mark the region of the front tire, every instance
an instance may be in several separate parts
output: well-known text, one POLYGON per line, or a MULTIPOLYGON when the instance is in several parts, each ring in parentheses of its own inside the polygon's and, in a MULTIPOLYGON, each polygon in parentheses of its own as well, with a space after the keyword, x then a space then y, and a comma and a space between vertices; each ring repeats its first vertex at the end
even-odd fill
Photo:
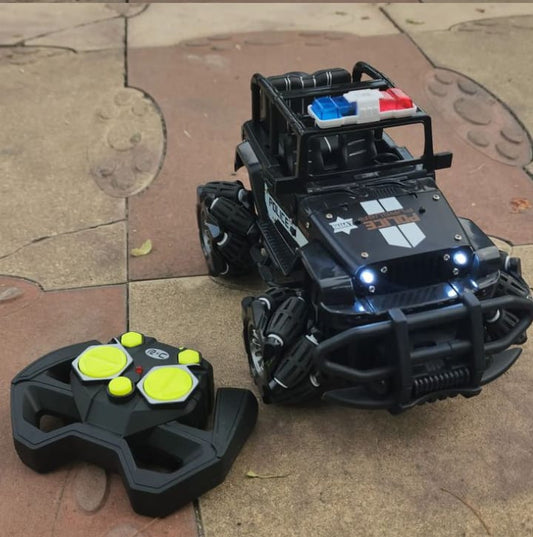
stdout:
POLYGON ((319 376, 313 369, 312 360, 314 349, 318 343, 317 332, 312 325, 310 305, 301 292, 287 288, 271 288, 259 297, 246 297, 243 301, 243 335, 251 374, 260 391, 265 403, 279 403, 294 404, 304 402, 318 398, 322 392, 319 382, 319 376))

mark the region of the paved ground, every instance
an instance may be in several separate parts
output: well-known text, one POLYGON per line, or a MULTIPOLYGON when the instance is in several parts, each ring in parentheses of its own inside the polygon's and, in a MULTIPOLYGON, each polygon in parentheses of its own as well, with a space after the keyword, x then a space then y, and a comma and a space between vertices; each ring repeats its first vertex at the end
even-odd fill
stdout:
MULTIPOLYGON (((9 381, 21 367, 54 348, 91 338, 104 340, 131 327, 172 343, 199 347, 215 367, 217 385, 251 387, 240 337, 240 299, 261 285, 255 280, 232 286, 208 279, 198 244, 194 212, 195 185, 210 179, 232 179, 233 151, 242 121, 249 116, 249 76, 257 70, 266 74, 350 65, 362 58, 378 65, 433 115, 436 149, 454 151, 454 168, 438 174, 440 184, 459 214, 473 218, 496 238, 501 247, 522 257, 527 278, 533 282, 533 188, 531 180, 532 76, 526 59, 533 55, 533 8, 531 4, 406 5, 328 4, 242 5, 130 4, 48 5, 0 4, 0 115, 3 127, 0 138, 0 309, 4 338, 4 371, 0 376, 0 427, 9 431, 9 381), (154 248, 148 256, 132 257, 128 252, 150 238, 154 248)), ((160 521, 133 515, 118 478, 88 465, 76 464, 47 476, 34 474, 18 461, 8 433, 1 436, 5 456, 0 466, 0 510, 5 535, 85 535, 89 530, 102 537, 315 535, 362 536, 525 536, 533 534, 532 369, 533 348, 530 343, 516 367, 476 398, 421 407, 401 416, 320 406, 303 410, 261 406, 258 424, 225 483, 191 505, 160 521), (275 479, 249 479, 246 471, 283 476, 275 479)))

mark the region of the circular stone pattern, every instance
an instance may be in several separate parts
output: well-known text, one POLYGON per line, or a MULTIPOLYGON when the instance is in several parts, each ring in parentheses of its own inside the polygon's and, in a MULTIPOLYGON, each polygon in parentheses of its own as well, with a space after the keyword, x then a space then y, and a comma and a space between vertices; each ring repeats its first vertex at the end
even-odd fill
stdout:
POLYGON ((121 372, 127 364, 127 356, 123 351, 115 347, 104 345, 92 348, 83 353, 79 358, 78 367, 81 373, 88 377, 95 378, 108 378, 121 372))
POLYGON ((467 121, 476 125, 488 125, 491 121, 491 113, 489 108, 483 104, 472 99, 460 98, 454 102, 454 109, 461 117, 467 121))
POLYGON ((189 372, 183 369, 175 367, 163 367, 155 369, 148 373, 143 384, 143 389, 149 397, 157 401, 171 401, 181 399, 191 391, 193 385, 193 381, 189 372))

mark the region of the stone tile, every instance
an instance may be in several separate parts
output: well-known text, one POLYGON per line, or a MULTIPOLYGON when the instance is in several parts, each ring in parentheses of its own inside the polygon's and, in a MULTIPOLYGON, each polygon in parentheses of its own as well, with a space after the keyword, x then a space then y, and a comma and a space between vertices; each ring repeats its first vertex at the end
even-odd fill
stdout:
POLYGON ((140 16, 130 21, 128 36, 129 47, 149 47, 174 45, 184 40, 195 39, 210 36, 215 32, 221 34, 257 31, 317 31, 322 33, 330 31, 345 32, 364 35, 396 34, 397 30, 384 15, 377 4, 324 3, 307 5, 304 10, 302 4, 263 4, 259 5, 239 3, 233 4, 212 4, 207 11, 203 5, 182 3, 172 4, 158 3, 152 5, 140 16))
MULTIPOLYGON (((358 535, 407 537, 483 535, 488 534, 474 511, 478 512, 492 535, 529 536, 533 530, 530 508, 533 497, 532 475, 533 455, 529 449, 533 418, 529 410, 533 402, 530 387, 533 377, 529 364, 533 349, 529 343, 522 357, 506 375, 486 388, 479 397, 468 400, 461 398, 419 407, 397 417, 383 412, 360 411, 330 406, 304 408, 261 405, 258 424, 224 483, 199 499, 206 535, 229 536, 272 535, 272 528, 283 528, 284 535, 353 536, 355 527, 358 535), (276 479, 251 479, 244 476, 249 469, 261 474, 287 475, 276 479)), ((130 287, 130 322, 132 327, 144 330, 172 343, 197 346, 214 365, 216 385, 251 386, 241 337, 240 301, 246 292, 221 287, 207 277, 133 283, 130 287)))
POLYGON ((530 98, 530 89, 533 83, 533 72, 525 67, 523 58, 529 58, 533 53, 533 4, 514 4, 514 9, 521 9, 514 17, 489 18, 489 13, 485 13, 485 20, 466 22, 455 26, 449 31, 412 33, 413 39, 436 65, 455 70, 475 80, 503 101, 519 119, 530 133, 533 132, 533 109, 530 98))
POLYGON ((11 255, 0 260, 0 273, 25 277, 37 281, 45 289, 55 289, 123 283, 127 280, 126 265, 126 225, 123 221, 91 229, 50 237, 27 245, 11 255))
MULTIPOLYGON (((4 266, 10 265, 9 256, 13 255, 20 259, 21 249, 44 238, 76 232, 125 219, 125 204, 123 199, 111 197, 101 190, 92 174, 88 154, 98 141, 107 135, 107 126, 97 124, 97 109, 106 98, 111 98, 123 85, 123 56, 120 50, 77 54, 60 48, 17 47, 1 49, 0 54, 0 69, 3 128, 0 134, 0 171, 2 178, 0 189, 0 225, 4 231, 0 239, 0 257, 4 266)), ((40 261, 36 266, 26 267, 36 277, 35 271, 40 266, 47 275, 53 273, 57 260, 49 259, 53 263, 45 268, 40 261)), ((73 234, 67 241, 61 240, 61 248, 68 244, 77 249, 73 234)), ((42 244, 34 245, 40 252, 44 251, 42 244)), ((76 258, 76 251, 65 253, 76 258)))
POLYGON ((104 342, 126 330, 127 295, 125 286, 110 286, 97 288, 63 291, 44 292, 29 281, 13 278, 0 277, 0 298, 6 289, 19 290, 18 296, 8 301, 0 300, 0 318, 3 329, 3 367, 0 376, 0 427, 5 433, 0 438, 3 456, 0 465, 0 472, 4 485, 0 490, 0 517, 3 522, 3 535, 29 535, 80 536, 92 534, 104 537, 152 537, 163 535, 173 535, 177 537, 197 536, 195 517, 192 507, 187 507, 161 520, 142 517, 133 512, 119 477, 113 474, 109 475, 95 467, 84 463, 72 464, 48 474, 37 474, 22 464, 15 452, 10 433, 9 393, 11 380, 19 370, 41 356, 55 349, 75 343, 95 339, 104 342))
MULTIPOLYGON (((121 16, 120 18, 112 18, 79 26, 71 27, 47 34, 44 36, 26 40, 25 43, 29 45, 42 46, 56 46, 72 48, 79 51, 99 50, 117 48, 122 50, 124 43, 124 20, 121 16)), ((109 15, 113 13, 108 10, 109 15)))
POLYGON ((446 30, 455 25, 469 21, 476 21, 496 17, 533 14, 533 5, 529 3, 483 2, 472 3, 444 2, 435 2, 411 5, 400 3, 392 5, 384 5, 383 8, 391 18, 401 29, 410 34, 414 34, 438 30, 446 30))
POLYGON ((116 12, 110 9, 104 3, 94 4, 88 3, 79 5, 58 3, 44 6, 38 5, 26 5, 22 3, 5 3, 0 6, 0 17, 3 23, 0 29, 0 44, 14 44, 34 37, 101 20, 108 19, 116 16, 116 12))
POLYGON ((515 243, 528 242, 531 211, 513 212, 511 202, 515 198, 533 198, 531 182, 522 170, 493 160, 463 141, 452 119, 453 109, 435 105, 426 88, 428 77, 433 76, 432 67, 416 47, 404 36, 399 35, 362 38, 346 34, 320 33, 312 34, 284 32, 241 34, 196 40, 172 47, 132 49, 129 54, 129 75, 131 84, 149 93, 160 106, 166 122, 168 148, 163 168, 152 188, 131 199, 129 206, 129 247, 137 246, 150 237, 155 247, 149 256, 130 260, 130 277, 134 280, 206 273, 199 245, 195 214, 196 185, 212 179, 233 180, 232 171, 234 149, 240 138, 240 126, 250 115, 249 77, 256 71, 273 74, 296 70, 311 71, 334 65, 350 68, 357 59, 364 58, 379 67, 417 100, 433 117, 436 150, 451 150, 455 153, 453 169, 438 172, 439 183, 459 214, 475 219, 487 232, 515 243))

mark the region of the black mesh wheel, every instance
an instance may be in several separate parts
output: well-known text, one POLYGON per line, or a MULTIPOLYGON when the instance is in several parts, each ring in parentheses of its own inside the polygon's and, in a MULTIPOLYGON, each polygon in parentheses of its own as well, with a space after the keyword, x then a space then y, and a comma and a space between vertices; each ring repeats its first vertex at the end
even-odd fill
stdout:
POLYGON ((267 403, 279 403, 296 404, 315 399, 321 395, 321 391, 318 376, 313 369, 312 362, 313 351, 318 342, 310 320, 310 308, 308 303, 296 290, 284 288, 271 288, 259 297, 248 297, 243 300, 243 334, 251 375, 260 390, 263 400, 267 403))
POLYGON ((251 193, 245 189, 240 181, 233 182, 215 181, 198 187, 197 194, 197 216, 201 246, 210 274, 214 276, 233 276, 245 274, 253 268, 253 264, 250 254, 250 247, 258 238, 251 193))

